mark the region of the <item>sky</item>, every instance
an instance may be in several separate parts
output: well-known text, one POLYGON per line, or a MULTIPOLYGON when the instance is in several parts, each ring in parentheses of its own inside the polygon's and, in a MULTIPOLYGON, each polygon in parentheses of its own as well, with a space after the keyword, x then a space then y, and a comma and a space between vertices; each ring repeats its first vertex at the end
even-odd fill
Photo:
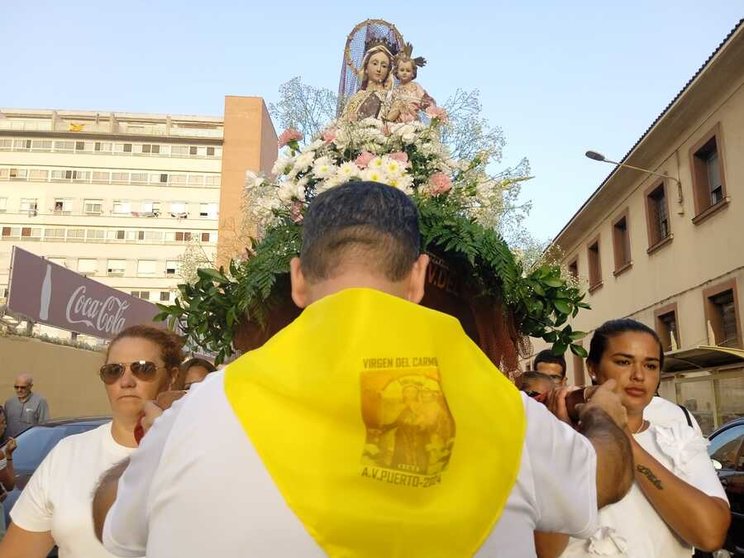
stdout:
POLYGON ((298 75, 307 84, 337 91, 346 36, 356 24, 371 17, 391 21, 429 62, 417 79, 441 103, 458 89, 479 91, 485 118, 503 129, 507 142, 500 166, 515 166, 523 156, 529 159, 534 179, 523 185, 522 200, 532 200, 532 210, 524 226, 540 240, 554 237, 613 168, 583 157, 587 149, 597 150, 616 161, 625 154, 744 15, 742 0, 626 0, 622 2, 523 0, 518 2, 461 0, 454 2, 349 1, 149 0, 0 0, 0 107, 222 115, 224 95, 258 96, 276 102, 280 85, 298 75))

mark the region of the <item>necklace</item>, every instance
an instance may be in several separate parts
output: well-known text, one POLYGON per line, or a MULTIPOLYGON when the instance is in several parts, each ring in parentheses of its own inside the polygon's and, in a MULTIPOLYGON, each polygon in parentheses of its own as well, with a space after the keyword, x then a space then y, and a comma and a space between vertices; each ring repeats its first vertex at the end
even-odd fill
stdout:
POLYGON ((633 434, 637 434, 641 432, 645 426, 646 425, 646 421, 647 420, 643 419, 639 427, 633 434))

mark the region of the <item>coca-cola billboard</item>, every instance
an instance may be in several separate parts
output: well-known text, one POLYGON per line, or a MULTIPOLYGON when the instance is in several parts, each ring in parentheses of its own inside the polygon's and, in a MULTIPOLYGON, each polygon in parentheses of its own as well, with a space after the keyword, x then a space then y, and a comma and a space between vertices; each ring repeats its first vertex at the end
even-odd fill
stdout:
POLYGON ((158 306, 97 282, 17 247, 13 247, 7 306, 8 310, 29 320, 76 332, 103 338, 112 338, 127 326, 144 323, 164 327, 163 322, 155 323, 151 320, 158 312, 158 306))

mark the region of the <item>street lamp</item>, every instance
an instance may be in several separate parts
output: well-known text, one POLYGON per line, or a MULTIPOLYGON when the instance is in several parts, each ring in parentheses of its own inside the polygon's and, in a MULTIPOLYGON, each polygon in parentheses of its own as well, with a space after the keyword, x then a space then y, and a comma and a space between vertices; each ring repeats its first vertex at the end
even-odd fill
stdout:
MULTIPOLYGON (((682 185, 680 180, 665 173, 660 173, 624 163, 614 161, 607 159, 602 153, 590 150, 585 153, 585 156, 593 160, 601 162, 605 162, 616 166, 629 168, 667 179, 670 179, 677 183, 678 197, 678 203, 682 206, 684 200, 683 197, 682 185)), ((680 211, 681 215, 684 210, 681 206, 680 211)))

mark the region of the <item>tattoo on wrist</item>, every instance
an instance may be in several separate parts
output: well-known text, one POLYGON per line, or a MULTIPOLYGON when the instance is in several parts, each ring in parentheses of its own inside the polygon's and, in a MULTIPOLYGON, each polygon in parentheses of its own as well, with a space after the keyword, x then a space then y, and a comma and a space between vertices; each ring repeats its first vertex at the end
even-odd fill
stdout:
POLYGON ((657 478, 653 472, 649 468, 639 464, 636 467, 637 471, 646 477, 652 485, 653 484, 658 490, 663 490, 663 486, 661 480, 657 478))

